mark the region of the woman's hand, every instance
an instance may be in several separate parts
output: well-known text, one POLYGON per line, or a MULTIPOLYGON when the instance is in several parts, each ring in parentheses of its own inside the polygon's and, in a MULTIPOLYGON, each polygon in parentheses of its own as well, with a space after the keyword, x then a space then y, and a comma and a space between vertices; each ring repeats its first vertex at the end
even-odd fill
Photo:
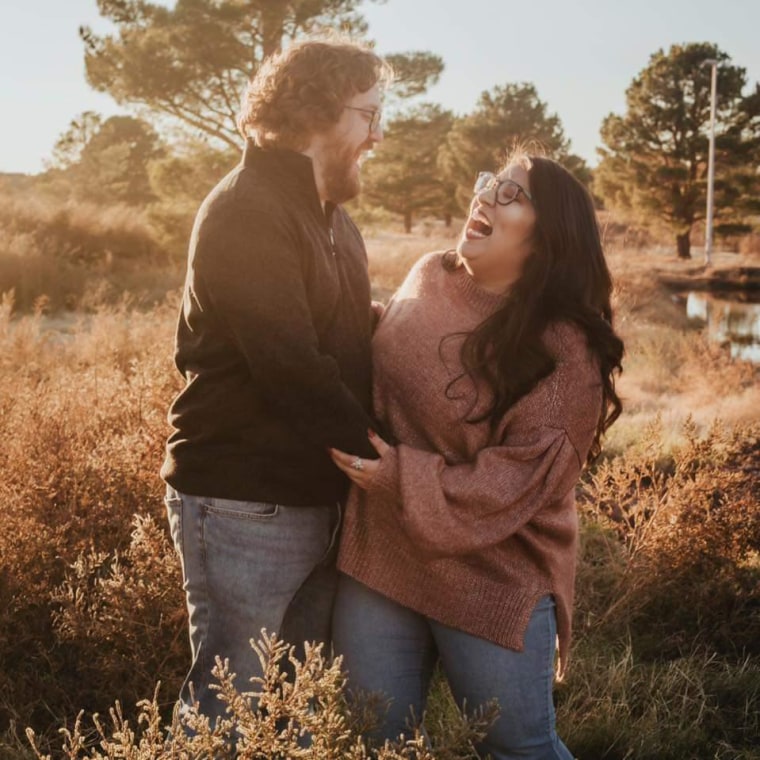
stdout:
POLYGON ((369 440, 381 458, 376 460, 368 460, 331 448, 329 450, 330 455, 337 467, 345 473, 351 480, 355 484, 364 490, 368 489, 373 481, 379 469, 382 457, 392 448, 373 431, 369 431, 369 440))

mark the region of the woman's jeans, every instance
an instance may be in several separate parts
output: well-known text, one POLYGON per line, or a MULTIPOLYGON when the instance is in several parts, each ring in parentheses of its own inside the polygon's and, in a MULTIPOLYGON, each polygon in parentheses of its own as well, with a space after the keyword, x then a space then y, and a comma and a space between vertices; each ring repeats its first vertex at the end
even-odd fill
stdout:
POLYGON ((188 607, 192 665, 179 696, 181 714, 192 704, 191 692, 200 704, 200 711, 212 720, 225 713, 225 705, 209 687, 216 656, 228 658, 238 691, 251 691, 250 678, 261 675, 261 664, 249 641, 260 639, 262 628, 297 646, 296 655, 303 656, 303 641, 328 642, 337 575, 334 549, 340 518, 340 506, 289 507, 280 505, 184 495, 169 487, 165 498, 172 537, 182 562, 183 583, 188 607))
POLYGON ((435 663, 440 660, 457 704, 471 710, 495 698, 499 702, 500 716, 476 751, 483 757, 490 754, 493 760, 529 759, 534 760, 572 760, 572 755, 556 735, 552 692, 556 630, 555 606, 552 596, 543 597, 533 611, 524 641, 524 651, 517 652, 443 625, 394 602, 345 575, 340 574, 333 621, 333 640, 336 653, 343 655, 351 689, 382 693, 392 699, 388 713, 374 739, 396 739, 401 732, 409 736, 410 718, 422 716, 435 663))

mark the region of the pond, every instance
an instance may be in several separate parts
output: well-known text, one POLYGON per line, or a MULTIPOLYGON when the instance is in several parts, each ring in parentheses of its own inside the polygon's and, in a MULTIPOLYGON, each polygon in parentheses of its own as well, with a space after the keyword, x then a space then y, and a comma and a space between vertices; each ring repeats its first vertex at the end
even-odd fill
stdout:
POLYGON ((693 291, 684 294, 686 314, 689 319, 702 324, 709 339, 721 344, 729 344, 732 357, 760 363, 760 292, 715 292, 693 291))

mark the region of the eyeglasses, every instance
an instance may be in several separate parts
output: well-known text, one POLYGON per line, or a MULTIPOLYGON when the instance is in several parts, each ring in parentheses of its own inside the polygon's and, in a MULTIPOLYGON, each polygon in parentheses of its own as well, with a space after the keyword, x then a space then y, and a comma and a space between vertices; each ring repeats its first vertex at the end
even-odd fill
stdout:
POLYGON ((485 191, 495 188, 495 199, 497 204, 504 206, 508 205, 518 199, 520 192, 530 201, 533 201, 531 194, 526 191, 522 186, 512 180, 508 179, 499 180, 497 176, 491 172, 480 172, 475 182, 473 190, 474 194, 479 194, 485 191))
POLYGON ((370 134, 376 131, 380 125, 382 118, 382 109, 376 109, 356 107, 346 105, 343 108, 356 111, 366 114, 370 116, 369 124, 368 125, 369 129, 368 130, 370 134))

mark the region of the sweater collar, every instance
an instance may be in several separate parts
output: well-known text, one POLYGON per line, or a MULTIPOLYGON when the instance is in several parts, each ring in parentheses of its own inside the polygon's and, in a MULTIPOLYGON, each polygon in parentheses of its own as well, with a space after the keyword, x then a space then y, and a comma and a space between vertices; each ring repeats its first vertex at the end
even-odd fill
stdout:
POLYGON ((463 265, 460 265, 452 272, 456 286, 470 305, 481 314, 488 316, 493 313, 505 303, 507 295, 494 293, 479 286, 463 265))
POLYGON ((317 211, 329 220, 335 207, 329 200, 325 204, 324 211, 317 191, 312 160, 307 156, 299 152, 283 148, 260 148, 249 138, 244 148, 243 163, 246 167, 254 168, 266 176, 268 180, 281 189, 289 196, 317 211))

